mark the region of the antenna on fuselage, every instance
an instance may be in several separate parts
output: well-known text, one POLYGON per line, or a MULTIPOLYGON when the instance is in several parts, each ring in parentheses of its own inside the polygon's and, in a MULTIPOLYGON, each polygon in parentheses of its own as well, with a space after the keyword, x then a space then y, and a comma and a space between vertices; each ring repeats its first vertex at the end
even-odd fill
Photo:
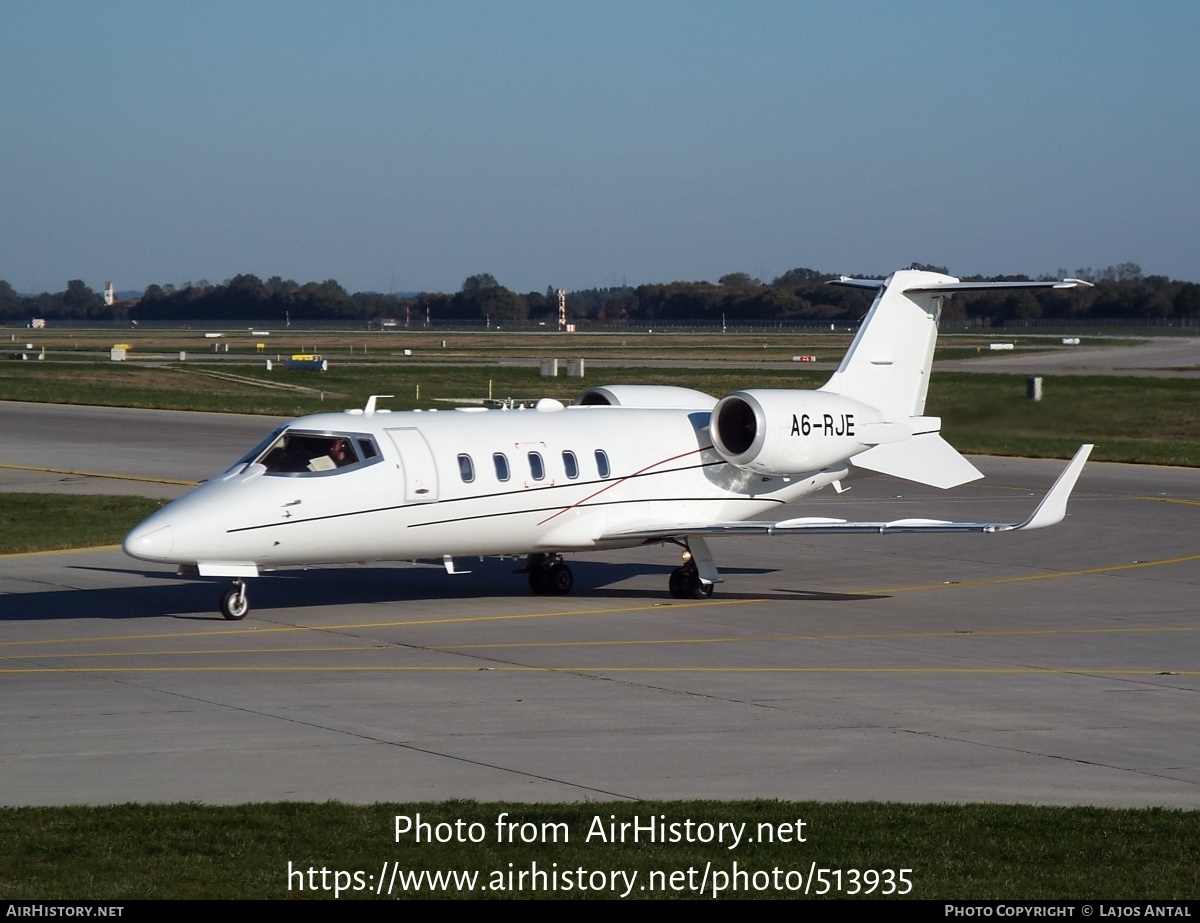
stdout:
POLYGON ((369 416, 374 414, 376 410, 376 403, 378 398, 389 398, 395 396, 390 394, 385 395, 371 395, 367 401, 363 411, 364 415, 369 416))

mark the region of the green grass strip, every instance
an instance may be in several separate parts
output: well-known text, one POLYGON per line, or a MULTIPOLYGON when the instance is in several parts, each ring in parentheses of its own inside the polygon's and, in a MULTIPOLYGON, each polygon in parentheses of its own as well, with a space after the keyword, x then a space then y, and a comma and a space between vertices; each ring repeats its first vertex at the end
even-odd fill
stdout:
POLYGON ((359 806, 297 803, 215 807, 184 804, 2 809, 0 815, 0 891, 8 898, 241 898, 376 899, 381 876, 392 884, 392 897, 585 898, 627 896, 634 898, 758 897, 820 897, 1185 899, 1200 893, 1200 813, 1158 809, 1124 810, 1020 806, 681 801, 677 802, 540 805, 458 802, 359 806), (423 878, 401 889, 393 875, 423 872, 459 873, 457 880, 423 878), (665 837, 646 835, 651 820, 665 837), (636 840, 629 825, 636 820, 643 827, 636 840), (418 814, 425 842, 416 842, 418 814))
POLYGON ((0 493, 0 555, 118 544, 132 527, 163 506, 165 502, 141 497, 92 495, 78 496, 56 494, 0 493))
MULTIPOLYGON (((243 380, 212 378, 198 366, 149 368, 113 363, 25 363, 0 364, 0 399, 295 416, 362 406, 370 394, 392 394, 380 404, 395 410, 452 406, 454 400, 555 397, 568 403, 588 387, 603 384, 657 384, 694 388, 718 397, 741 388, 809 389, 822 385, 829 374, 802 370, 651 368, 591 369, 586 379, 541 378, 537 369, 476 365, 334 365, 326 374, 245 366, 227 368, 243 380), (313 393, 279 390, 279 384, 318 389, 313 393)), ((1094 460, 1200 467, 1200 380, 1102 376, 1045 376, 1043 401, 1026 399, 1026 376, 935 372, 925 413, 943 418, 943 434, 963 453, 1069 458, 1082 442, 1097 443, 1094 460)))

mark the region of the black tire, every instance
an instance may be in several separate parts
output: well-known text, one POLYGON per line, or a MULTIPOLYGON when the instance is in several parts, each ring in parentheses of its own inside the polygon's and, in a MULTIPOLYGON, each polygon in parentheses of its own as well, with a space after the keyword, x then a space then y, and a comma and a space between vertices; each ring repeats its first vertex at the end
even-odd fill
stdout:
POLYGON ((543 566, 537 566, 530 570, 528 575, 529 585, 531 592, 536 595, 545 595, 551 592, 549 569, 543 566))
POLYGON ((573 587, 573 573, 568 566, 561 562, 553 565, 548 569, 547 580, 549 591, 555 595, 568 595, 573 587))
MULTIPOLYGON (((676 585, 678 590, 678 598, 699 600, 711 598, 714 589, 712 584, 706 584, 702 582, 695 567, 685 565, 672 573, 672 583, 676 585)), ((672 594, 675 595, 675 586, 672 586, 672 594)))
POLYGON ((668 587, 670 594, 673 598, 680 599, 687 598, 685 591, 685 584, 686 580, 683 567, 674 569, 670 574, 668 587))
POLYGON ((244 620, 250 609, 248 598, 244 591, 237 587, 231 587, 221 594, 219 608, 225 619, 235 621, 244 620))

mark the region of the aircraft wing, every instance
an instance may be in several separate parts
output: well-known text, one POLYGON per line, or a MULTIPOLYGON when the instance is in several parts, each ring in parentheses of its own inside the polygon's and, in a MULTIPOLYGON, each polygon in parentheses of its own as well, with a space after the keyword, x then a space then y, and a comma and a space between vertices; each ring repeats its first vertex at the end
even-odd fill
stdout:
POLYGON ((756 535, 782 535, 806 533, 836 534, 841 533, 925 533, 970 532, 992 533, 1043 528, 1057 524, 1064 518, 1067 502, 1094 445, 1086 444, 1081 447, 1030 516, 1021 522, 960 522, 925 519, 903 519, 886 522, 858 522, 816 517, 797 518, 776 522, 681 523, 675 526, 648 530, 635 530, 605 534, 600 540, 642 538, 648 540, 689 536, 756 535))

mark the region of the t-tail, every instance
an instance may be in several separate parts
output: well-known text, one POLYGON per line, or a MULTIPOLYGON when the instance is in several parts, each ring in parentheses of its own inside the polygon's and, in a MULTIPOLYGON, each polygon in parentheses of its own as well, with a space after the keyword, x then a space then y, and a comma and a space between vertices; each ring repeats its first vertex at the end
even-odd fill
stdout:
POLYGON ((945 300, 954 293, 1000 289, 1069 288, 1088 283, 1073 279, 1044 282, 963 282, 951 276, 926 271, 902 270, 883 280, 839 278, 833 284, 876 290, 877 297, 835 374, 818 390, 749 389, 728 394, 713 407, 710 430, 715 451, 729 464, 765 476, 793 477, 845 469, 849 465, 941 488, 951 488, 982 477, 981 473, 940 436, 941 420, 924 414, 939 319, 945 300))
POLYGON ((877 296, 840 365, 821 391, 849 398, 878 410, 882 418, 865 435, 872 447, 850 459, 855 466, 942 488, 957 486, 979 478, 983 475, 940 436, 941 419, 924 415, 939 322, 945 300, 955 293, 1000 289, 1071 288, 1088 283, 1073 279, 1041 282, 963 282, 951 276, 922 270, 901 270, 881 281, 842 277, 830 284, 878 290, 877 296))

